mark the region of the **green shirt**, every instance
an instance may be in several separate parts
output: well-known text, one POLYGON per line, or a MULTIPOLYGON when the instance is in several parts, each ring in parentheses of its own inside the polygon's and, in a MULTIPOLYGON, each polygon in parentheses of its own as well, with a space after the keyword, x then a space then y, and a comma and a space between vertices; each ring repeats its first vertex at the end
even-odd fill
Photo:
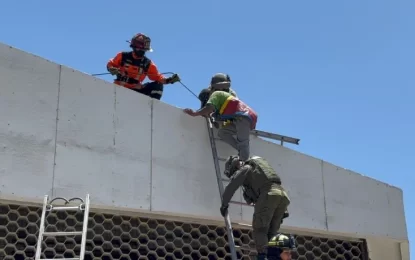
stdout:
POLYGON ((216 92, 212 93, 208 101, 207 100, 207 105, 209 104, 214 106, 216 112, 219 112, 222 106, 228 98, 228 97, 233 96, 229 93, 224 91, 214 91, 216 92))
POLYGON ((229 91, 230 94, 237 98, 237 94, 234 90, 230 88, 229 91))

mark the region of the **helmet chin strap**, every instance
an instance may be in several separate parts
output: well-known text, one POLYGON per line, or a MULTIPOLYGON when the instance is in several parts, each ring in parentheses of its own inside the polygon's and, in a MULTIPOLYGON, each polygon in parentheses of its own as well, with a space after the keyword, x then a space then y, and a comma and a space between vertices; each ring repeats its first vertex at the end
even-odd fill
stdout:
POLYGON ((143 50, 142 50, 133 49, 134 54, 138 56, 138 57, 142 57, 145 55, 145 51, 143 50))

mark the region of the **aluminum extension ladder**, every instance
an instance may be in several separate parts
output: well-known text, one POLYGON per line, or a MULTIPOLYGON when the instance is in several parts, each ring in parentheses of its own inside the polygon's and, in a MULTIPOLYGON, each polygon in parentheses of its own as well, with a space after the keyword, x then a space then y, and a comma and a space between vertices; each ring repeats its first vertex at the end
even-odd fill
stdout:
MULTIPOLYGON (((209 134, 209 138, 211 143, 212 153, 214 161, 216 175, 221 199, 222 199, 222 195, 224 191, 224 186, 222 182, 221 172, 220 170, 219 163, 219 159, 217 151, 215 138, 214 135, 212 123, 210 119, 206 118, 207 125, 209 134)), ((232 260, 237 260, 236 248, 233 233, 230 219, 229 214, 228 214, 224 217, 228 236, 228 242, 230 249, 232 260)))
POLYGON ((46 236, 67 236, 82 235, 80 254, 80 256, 76 258, 60 258, 60 260, 84 260, 87 234, 89 211, 89 207, 90 203, 89 194, 87 194, 85 200, 78 198, 72 198, 68 200, 61 197, 57 197, 48 202, 48 195, 45 195, 44 199, 41 219, 36 251, 35 260, 53 260, 56 258, 50 259, 44 258, 40 258, 41 256, 43 237, 46 236), (57 211, 83 211, 84 213, 83 223, 82 231, 66 232, 45 232, 45 228, 46 214, 47 210, 48 212, 57 211), (65 206, 53 206, 52 203, 57 200, 61 200, 65 201, 65 206), (76 200, 82 201, 79 205, 75 206, 67 206, 70 202, 76 200))

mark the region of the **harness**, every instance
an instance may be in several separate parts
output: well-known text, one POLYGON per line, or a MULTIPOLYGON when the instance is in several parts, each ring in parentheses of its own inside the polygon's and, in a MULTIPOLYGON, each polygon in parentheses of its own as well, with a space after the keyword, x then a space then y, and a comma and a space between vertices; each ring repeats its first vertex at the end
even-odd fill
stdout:
POLYGON ((264 159, 258 156, 253 156, 244 163, 249 165, 255 170, 253 171, 258 170, 263 174, 273 183, 280 185, 282 184, 280 178, 270 166, 264 159))
POLYGON ((256 128, 257 119, 257 115, 255 111, 241 100, 237 98, 231 94, 227 97, 226 101, 222 104, 219 110, 215 112, 215 117, 219 118, 222 121, 226 121, 230 119, 235 119, 239 117, 243 117, 249 119, 251 123, 250 127, 251 129, 252 130, 256 128))
POLYGON ((141 75, 147 73, 149 68, 151 64, 151 60, 145 56, 140 59, 135 59, 133 56, 133 52, 123 52, 122 55, 121 63, 121 67, 125 69, 126 74, 125 76, 117 75, 116 81, 119 81, 122 85, 122 83, 127 84, 139 84, 141 75), (129 77, 129 75, 137 75, 133 77, 129 77))
MULTIPOLYGON (((256 156, 252 156, 250 159, 245 162, 245 165, 249 165, 251 166, 253 171, 258 171, 263 174, 268 178, 269 182, 274 183, 281 185, 281 180, 279 176, 275 174, 275 171, 271 168, 270 167, 263 158, 256 156)), ((248 204, 255 203, 259 196, 253 188, 253 187, 248 184, 244 184, 242 187, 243 192, 243 196, 245 200, 248 204)))

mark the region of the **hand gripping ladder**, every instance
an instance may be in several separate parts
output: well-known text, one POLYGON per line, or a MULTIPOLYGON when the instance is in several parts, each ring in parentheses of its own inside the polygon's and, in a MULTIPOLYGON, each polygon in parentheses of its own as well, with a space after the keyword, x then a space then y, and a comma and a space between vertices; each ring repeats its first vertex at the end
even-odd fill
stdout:
MULTIPOLYGON (((209 138, 211 143, 212 153, 214 161, 215 168, 217 180, 218 185, 221 199, 222 199, 222 195, 224 191, 224 186, 223 186, 221 174, 219 164, 219 158, 217 152, 215 139, 211 120, 208 118, 206 118, 207 125, 209 134, 209 138)), ((232 260, 237 260, 236 250, 232 228, 230 218, 228 213, 225 217, 225 221, 228 237, 228 241, 230 249, 232 260)))
POLYGON ((45 195, 44 199, 41 219, 36 251, 35 260, 51 260, 53 259, 40 258, 41 254, 43 238, 45 236, 67 236, 82 235, 80 254, 80 256, 76 258, 62 258, 59 260, 83 260, 85 253, 86 240, 88 221, 90 200, 89 199, 89 195, 87 193, 85 201, 80 198, 72 198, 68 200, 61 197, 57 197, 48 202, 48 195, 45 195), (84 212, 83 224, 82 231, 66 232, 45 232, 46 211, 50 212, 55 211, 76 211, 78 210, 84 212), (61 200, 65 201, 65 206, 53 206, 52 203, 57 200, 61 200), (67 205, 72 201, 76 200, 82 201, 78 206, 71 206, 67 205))

